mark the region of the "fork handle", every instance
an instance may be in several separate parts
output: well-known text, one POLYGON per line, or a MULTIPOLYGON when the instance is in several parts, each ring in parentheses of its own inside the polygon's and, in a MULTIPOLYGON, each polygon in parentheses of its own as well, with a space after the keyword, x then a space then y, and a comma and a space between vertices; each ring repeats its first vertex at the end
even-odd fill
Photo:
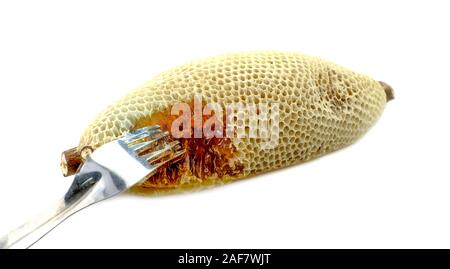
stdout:
POLYGON ((94 166, 98 168, 98 164, 90 158, 87 158, 86 162, 79 173, 75 177, 69 189, 61 200, 57 203, 55 207, 27 222, 15 230, 0 238, 0 249, 5 248, 28 248, 73 214, 82 209, 105 198, 102 194, 103 184, 98 184, 102 175, 90 166, 94 166))
POLYGON ((90 204, 86 202, 87 200, 80 197, 77 201, 73 201, 68 205, 65 199, 61 199, 54 208, 36 217, 30 221, 24 224, 8 234, 0 238, 0 249, 14 248, 18 248, 22 249, 31 247, 36 242, 70 216, 90 204))

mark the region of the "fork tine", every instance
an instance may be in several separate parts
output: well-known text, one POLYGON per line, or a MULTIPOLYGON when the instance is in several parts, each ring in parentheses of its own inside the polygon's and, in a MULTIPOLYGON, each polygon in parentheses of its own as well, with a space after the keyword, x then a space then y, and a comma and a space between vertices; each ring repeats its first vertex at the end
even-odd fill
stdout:
POLYGON ((151 130, 160 129, 160 126, 158 125, 151 125, 153 126, 149 126, 138 129, 130 133, 132 134, 136 134, 146 132, 151 130))
POLYGON ((163 148, 161 149, 142 156, 147 162, 155 161, 168 154, 172 153, 174 148, 180 145, 178 141, 172 141, 163 148))
POLYGON ((152 144, 157 140, 155 139, 153 139, 153 140, 140 143, 134 146, 130 147, 130 149, 134 151, 139 155, 141 153, 152 144))
POLYGON ((166 155, 171 152, 166 148, 165 148, 155 151, 143 156, 146 162, 152 162, 156 161, 165 155, 166 155))
POLYGON ((161 132, 160 127, 161 126, 155 125, 154 126, 146 127, 139 129, 136 131, 125 136, 122 140, 124 142, 128 144, 129 144, 135 141, 139 140, 148 136, 152 136, 161 132))
MULTIPOLYGON (((147 136, 149 137, 153 137, 153 139, 139 143, 130 147, 130 149, 134 151, 138 154, 140 154, 151 148, 150 146, 157 143, 169 135, 169 132, 168 131, 164 132, 155 134, 152 136, 147 136)), ((143 139, 148 137, 143 137, 138 140, 143 139)), ((134 143, 129 143, 132 144, 134 143)))
POLYGON ((177 159, 182 156, 185 155, 186 151, 183 149, 182 149, 178 151, 173 155, 175 156, 172 156, 172 161, 178 161, 177 159))
POLYGON ((123 142, 124 142, 130 146, 132 146, 144 141, 146 138, 151 137, 152 137, 161 133, 161 130, 157 129, 158 130, 153 130, 149 131, 146 133, 142 133, 135 135, 132 137, 124 139, 123 142))
POLYGON ((176 152, 171 158, 167 158, 167 159, 155 165, 155 167, 156 169, 170 161, 171 162, 176 162, 180 160, 178 158, 184 155, 185 154, 185 150, 180 150, 176 152))

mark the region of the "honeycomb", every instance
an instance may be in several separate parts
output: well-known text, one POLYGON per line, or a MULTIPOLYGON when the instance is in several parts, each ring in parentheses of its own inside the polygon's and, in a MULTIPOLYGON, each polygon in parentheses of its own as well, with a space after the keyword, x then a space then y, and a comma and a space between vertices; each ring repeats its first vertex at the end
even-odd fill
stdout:
MULTIPOLYGON (((388 99, 389 86, 385 84, 327 61, 298 53, 270 52, 251 52, 228 54, 196 61, 177 67, 162 73, 131 92, 110 106, 89 125, 79 141, 78 151, 88 148, 93 150, 125 133, 147 125, 157 124, 168 130, 175 116, 170 114, 171 108, 175 103, 183 102, 192 105, 195 95, 201 96, 203 103, 234 104, 277 104, 279 112, 277 119, 278 124, 270 127, 269 133, 278 133, 277 141, 269 147, 262 147, 263 138, 248 136, 249 128, 245 128, 246 136, 239 138, 189 138, 181 139, 181 144, 188 150, 185 159, 180 162, 168 166, 136 188, 139 191, 207 185, 239 179, 307 161, 350 145, 363 135, 376 121, 380 116, 388 99)), ((245 124, 252 125, 247 118, 245 124)))

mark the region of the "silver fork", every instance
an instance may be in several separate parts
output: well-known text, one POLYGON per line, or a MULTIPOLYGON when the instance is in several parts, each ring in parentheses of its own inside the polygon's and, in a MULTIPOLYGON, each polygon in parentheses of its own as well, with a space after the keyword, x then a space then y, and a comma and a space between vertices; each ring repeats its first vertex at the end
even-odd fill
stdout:
POLYGON ((0 239, 0 248, 27 248, 31 246, 71 215, 88 206, 114 196, 125 191, 155 173, 160 166, 170 161, 174 161, 185 153, 177 141, 168 142, 168 132, 162 132, 159 126, 150 126, 125 135, 120 138, 101 147, 87 157, 84 164, 75 176, 72 185, 64 196, 57 204, 55 208, 31 221, 26 223, 0 239))

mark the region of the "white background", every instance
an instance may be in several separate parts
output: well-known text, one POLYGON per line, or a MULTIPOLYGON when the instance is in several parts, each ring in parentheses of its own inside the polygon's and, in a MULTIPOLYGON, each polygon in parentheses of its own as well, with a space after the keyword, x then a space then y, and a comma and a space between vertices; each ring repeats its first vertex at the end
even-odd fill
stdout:
POLYGON ((89 121, 107 105, 161 71, 197 58, 235 51, 264 50, 297 51, 322 57, 391 84, 396 92, 396 99, 388 104, 380 120, 363 139, 349 148, 308 163, 210 190, 188 194, 159 197, 138 197, 127 194, 94 206, 72 217, 33 247, 38 248, 433 248, 450 247, 449 116, 449 71, 450 55, 448 1, 222 1, 165 1, 1 1, 0 6, 0 164, 0 235, 5 233, 50 205, 65 192, 71 182, 60 175, 59 160, 61 151, 77 145, 79 137, 89 121))

